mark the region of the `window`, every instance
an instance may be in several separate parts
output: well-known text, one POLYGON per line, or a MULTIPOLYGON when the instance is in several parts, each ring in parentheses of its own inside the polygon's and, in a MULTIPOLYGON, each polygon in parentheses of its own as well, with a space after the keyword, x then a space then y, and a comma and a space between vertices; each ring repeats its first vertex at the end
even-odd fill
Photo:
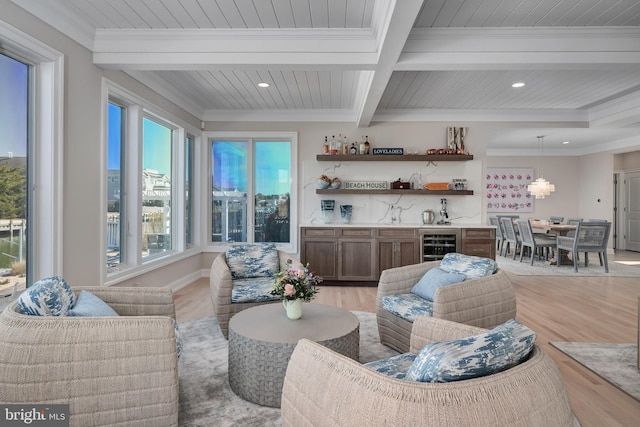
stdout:
POLYGON ((27 237, 27 226, 32 216, 29 211, 28 172, 30 168, 29 120, 30 111, 29 96, 31 82, 29 65, 6 55, 0 54, 0 110, 2 117, 0 124, 0 270, 5 271, 6 283, 0 285, 0 294, 11 293, 14 284, 18 282, 21 289, 29 282, 31 274, 28 268, 30 263, 29 244, 27 237))
POLYGON ((184 174, 185 186, 184 196, 185 204, 184 214, 185 222, 185 243, 187 247, 191 247, 195 242, 193 233, 194 227, 194 222, 195 186, 194 180, 195 140, 192 135, 187 135, 185 142, 185 176, 184 174))
POLYGON ((143 120, 143 132, 142 155, 143 159, 142 184, 142 258, 169 251, 172 247, 171 241, 172 233, 172 182, 171 178, 172 160, 172 148, 173 130, 166 126, 146 117, 143 120))
POLYGON ((297 139, 295 134, 286 134, 281 137, 259 134, 254 137, 214 137, 210 139, 211 152, 211 233, 210 242, 214 245, 229 242, 276 242, 283 248, 295 248, 295 207, 291 200, 291 194, 295 194, 294 183, 291 177, 295 175, 295 147, 297 139))
POLYGON ((185 254, 194 244, 199 229, 195 218, 194 193, 199 187, 193 182, 199 167, 194 161, 198 143, 197 129, 166 112, 162 111, 138 96, 104 79, 103 84, 103 95, 105 110, 105 124, 104 151, 106 160, 103 171, 104 187, 105 236, 104 251, 106 284, 117 283, 149 265, 160 266, 173 262, 177 257, 188 256, 197 249, 185 254))
POLYGON ((120 195, 124 195, 123 186, 125 182, 124 175, 124 152, 126 113, 126 108, 110 101, 108 105, 107 154, 107 240, 107 268, 112 269, 124 261, 124 253, 121 249, 121 242, 123 247, 126 238, 125 229, 122 225, 125 217, 124 212, 124 198, 120 195))
MULTIPOLYGON (((0 53, 28 66, 27 105, 27 174, 28 189, 37 189, 27 191, 27 270, 26 285, 44 276, 63 275, 62 203, 63 159, 62 140, 63 136, 64 110, 63 84, 64 80, 64 55, 12 26, 0 20, 0 53), (39 161, 37 169, 29 166, 34 165, 36 157, 39 161)), ((6 87, 3 81, 0 85, 0 93, 4 93, 14 87, 6 87)), ((5 115, 0 120, 0 129, 7 122, 5 115)), ((17 108, 12 99, 10 110, 17 108)))

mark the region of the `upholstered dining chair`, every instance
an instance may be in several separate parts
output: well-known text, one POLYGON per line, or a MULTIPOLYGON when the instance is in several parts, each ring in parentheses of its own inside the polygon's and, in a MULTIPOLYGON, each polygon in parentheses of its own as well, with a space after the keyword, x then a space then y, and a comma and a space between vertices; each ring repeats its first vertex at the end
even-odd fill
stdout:
POLYGON ((550 216, 549 221, 553 222, 551 223, 555 223, 559 224, 563 222, 564 221, 564 217, 562 216, 550 216))
POLYGON ((550 237, 552 236, 547 237, 544 235, 533 233, 529 220, 520 219, 516 220, 521 242, 520 262, 522 262, 525 247, 529 247, 531 254, 531 265, 533 265, 534 258, 536 255, 541 256, 544 248, 545 251, 545 259, 548 259, 549 255, 549 249, 555 248, 556 244, 556 236, 550 237))
POLYGON ((512 217, 501 216, 499 219, 501 226, 502 224, 504 235, 504 250, 502 255, 508 256, 510 248, 513 247, 513 259, 515 260, 518 250, 520 246, 520 238, 519 238, 513 223, 514 218, 512 217))
POLYGON ((557 251, 562 250, 571 251, 574 269, 578 273, 578 265, 579 261, 578 254, 584 251, 585 263, 585 267, 588 266, 588 252, 595 252, 599 254, 600 260, 600 265, 604 265, 605 272, 609 272, 608 266, 607 249, 608 242, 611 226, 611 222, 586 222, 582 221, 577 225, 574 236, 557 236, 557 251))

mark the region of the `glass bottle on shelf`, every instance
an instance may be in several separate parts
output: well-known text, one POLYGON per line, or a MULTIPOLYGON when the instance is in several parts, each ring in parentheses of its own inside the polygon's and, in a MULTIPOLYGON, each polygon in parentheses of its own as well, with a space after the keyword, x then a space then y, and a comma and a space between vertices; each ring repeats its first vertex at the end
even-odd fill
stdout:
POLYGON ((342 148, 341 153, 344 155, 348 155, 349 153, 349 148, 348 139, 346 135, 344 136, 343 137, 342 148))
POLYGON ((334 155, 338 153, 337 141, 335 137, 335 135, 334 134, 329 142, 329 153, 332 155, 334 155))
POLYGON ((357 147, 355 142, 354 141, 351 145, 349 153, 350 155, 354 155, 358 154, 358 147, 357 147))
POLYGON ((323 154, 329 154, 329 144, 328 137, 326 136, 324 137, 323 150, 323 154))
POLYGON ((364 141, 365 149, 365 154, 370 154, 370 144, 368 138, 368 136, 365 136, 365 143, 364 141))
POLYGON ((360 143, 359 148, 359 154, 363 155, 366 154, 366 149, 364 136, 363 136, 360 143))

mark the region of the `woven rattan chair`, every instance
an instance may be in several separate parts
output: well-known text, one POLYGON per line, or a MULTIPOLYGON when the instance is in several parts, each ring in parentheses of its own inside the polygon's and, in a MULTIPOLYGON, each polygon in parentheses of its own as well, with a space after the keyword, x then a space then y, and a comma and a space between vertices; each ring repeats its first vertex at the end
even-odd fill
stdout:
MULTIPOLYGON (((484 377, 446 383, 431 383, 411 382, 386 376, 310 340, 303 339, 297 345, 288 364, 282 394, 282 420, 285 427, 311 426, 318 427, 365 427, 464 426, 487 427, 514 425, 522 427, 533 426, 573 427, 579 425, 572 412, 563 381, 555 362, 537 345, 526 361, 507 370, 484 377)), ((486 330, 430 317, 420 317, 414 322, 410 351, 415 354, 428 343, 462 338, 481 333, 486 330)))
POLYGON ((599 254, 600 260, 600 266, 604 265, 605 272, 609 272, 608 265, 607 250, 608 242, 611 226, 611 222, 580 222, 577 226, 574 236, 557 236, 557 249, 571 251, 574 269, 577 273, 579 261, 578 254, 584 251, 584 257, 585 267, 589 265, 588 252, 595 252, 599 254))
MULTIPOLYGON (((282 303, 279 299, 270 300, 268 301, 252 302, 232 303, 233 282, 231 272, 227 264, 225 253, 220 253, 214 259, 210 271, 210 291, 214 312, 224 337, 228 340, 228 324, 231 317, 241 311, 256 306, 268 303, 282 303)), ((292 266, 301 266, 299 261, 283 251, 278 250, 278 254, 280 270, 287 269, 287 260, 292 260, 292 266)))
POLYGON ((545 259, 549 259, 549 249, 555 248, 556 244, 556 240, 555 236, 551 237, 552 236, 547 237, 543 235, 534 234, 530 224, 528 220, 518 219, 516 221, 519 233, 521 243, 520 262, 522 262, 525 247, 529 247, 531 254, 531 266, 536 255, 541 256, 542 254, 542 250, 545 250, 545 259))
POLYGON ((104 301, 120 315, 119 317, 67 317, 24 315, 18 311, 18 301, 13 301, 0 315, 0 403, 69 404, 69 426, 178 426, 178 361, 174 323, 175 309, 171 290, 155 288, 95 287, 73 287, 76 294, 85 289, 104 301))
MULTIPOLYGON (((516 297, 510 280, 503 270, 499 269, 496 273, 482 278, 466 280, 460 283, 439 288, 435 293, 432 317, 485 328, 491 328, 516 317, 516 297)), ((401 352, 407 352, 409 348, 412 323, 384 309, 382 300, 385 296, 410 293, 411 289, 428 270, 439 266, 441 261, 434 261, 383 270, 379 280, 376 301, 376 313, 380 342, 401 352)))

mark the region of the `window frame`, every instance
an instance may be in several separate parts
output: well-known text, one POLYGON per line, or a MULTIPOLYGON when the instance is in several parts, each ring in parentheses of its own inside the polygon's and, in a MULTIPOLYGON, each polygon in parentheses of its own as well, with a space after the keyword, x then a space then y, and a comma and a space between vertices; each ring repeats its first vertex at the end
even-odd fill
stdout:
POLYGON ((288 253, 297 253, 298 243, 298 215, 299 205, 298 196, 298 132, 256 131, 210 131, 202 133, 202 140, 207 142, 203 146, 204 153, 203 157, 207 160, 207 182, 206 187, 207 195, 201 199, 207 201, 206 218, 206 240, 205 252, 225 252, 230 243, 211 241, 212 226, 211 222, 212 190, 212 175, 213 171, 211 145, 213 141, 250 141, 250 165, 247 176, 249 188, 247 193, 248 212, 251 212, 251 219, 248 223, 247 235, 253 237, 254 217, 254 184, 253 179, 254 157, 254 148, 253 143, 257 141, 289 141, 291 145, 290 155, 291 169, 290 204, 290 242, 286 243, 274 242, 277 248, 288 253))
MULTIPOLYGON (((194 140, 194 149, 198 151, 201 144, 200 130, 170 113, 165 111, 130 91, 103 77, 102 82, 102 151, 103 159, 101 163, 102 191, 100 212, 106 212, 108 167, 107 162, 107 151, 108 103, 113 100, 117 100, 118 104, 126 107, 126 121, 124 155, 125 182, 124 186, 126 210, 123 215, 126 229, 125 256, 118 268, 108 271, 106 261, 107 217, 103 215, 100 247, 102 252, 101 274, 107 286, 112 285, 189 257, 200 252, 198 236, 200 232, 197 210, 194 209, 193 232, 196 237, 195 242, 188 247, 185 243, 185 223, 183 219, 185 202, 182 196, 184 190, 185 148, 185 135, 190 134, 194 140), (172 179, 171 202, 172 219, 171 250, 142 258, 142 204, 143 166, 142 162, 143 118, 147 118, 172 129, 171 168, 172 179)), ((194 176, 199 176, 200 166, 197 162, 194 166, 194 176)), ((200 186, 194 181, 195 190, 199 191, 200 186)))
POLYGON ((29 212, 33 218, 28 218, 30 233, 28 250, 31 257, 28 267, 32 273, 30 279, 33 282, 43 277, 56 275, 63 276, 63 150, 62 144, 64 133, 64 55, 31 36, 0 20, 0 37, 3 53, 23 60, 30 65, 33 81, 29 102, 32 109, 31 121, 29 127, 33 159, 29 159, 33 170, 38 172, 30 172, 29 200, 32 204, 29 212))

